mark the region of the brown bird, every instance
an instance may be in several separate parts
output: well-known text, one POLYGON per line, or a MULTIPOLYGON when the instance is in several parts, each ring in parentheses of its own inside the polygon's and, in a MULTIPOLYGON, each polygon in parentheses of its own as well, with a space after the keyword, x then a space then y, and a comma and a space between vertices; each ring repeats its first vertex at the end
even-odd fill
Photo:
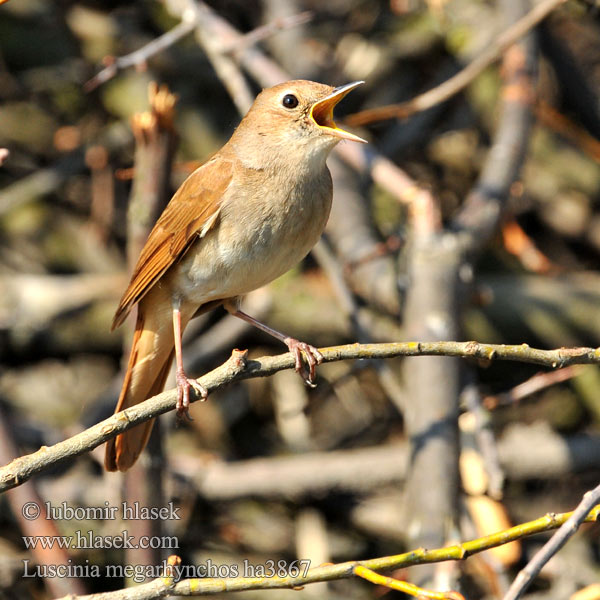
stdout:
MULTIPOLYGON (((313 383, 315 367, 323 358, 317 349, 272 329, 239 310, 239 300, 245 294, 274 280, 304 258, 320 237, 329 216, 332 198, 332 181, 326 162, 328 154, 340 140, 366 141, 337 127, 333 119, 333 108, 344 96, 363 82, 355 82, 337 88, 298 79, 262 91, 225 146, 187 178, 175 194, 151 231, 114 317, 113 329, 123 322, 134 305, 138 304, 137 322, 126 374, 115 412, 119 412, 161 392, 175 356, 179 415, 188 411, 190 386, 205 399, 207 392, 198 382, 187 377, 182 366, 181 333, 192 317, 222 304, 230 314, 245 320, 283 342, 295 356, 297 372, 303 374, 302 352, 310 368, 304 376, 308 383, 313 383)), ((132 466, 147 443, 154 422, 150 421, 125 432, 107 442, 105 464, 107 471, 126 470, 132 466)))

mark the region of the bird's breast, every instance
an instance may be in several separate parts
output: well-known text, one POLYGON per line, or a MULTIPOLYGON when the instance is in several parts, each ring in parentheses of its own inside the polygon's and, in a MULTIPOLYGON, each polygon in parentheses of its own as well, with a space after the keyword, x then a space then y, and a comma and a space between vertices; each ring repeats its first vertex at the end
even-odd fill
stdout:
POLYGON ((206 235, 195 242, 179 264, 178 286, 182 295, 187 299, 200 304, 211 300, 243 295, 274 280, 302 260, 318 240, 325 227, 331 207, 332 191, 330 173, 326 170, 317 177, 306 178, 296 182, 284 177, 269 178, 265 181, 251 181, 245 186, 234 186, 223 203, 217 223, 206 235))

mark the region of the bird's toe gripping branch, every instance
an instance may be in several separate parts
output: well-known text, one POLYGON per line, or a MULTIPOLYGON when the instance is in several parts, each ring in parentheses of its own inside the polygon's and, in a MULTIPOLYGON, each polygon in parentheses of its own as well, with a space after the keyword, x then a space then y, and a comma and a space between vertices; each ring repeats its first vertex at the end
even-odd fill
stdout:
POLYGON ((290 337, 286 337, 283 341, 294 355, 295 359, 295 369, 300 375, 308 386, 313 388, 316 387, 315 379, 316 377, 316 365, 323 361, 323 356, 318 349, 313 346, 290 337), (303 352, 308 366, 308 373, 306 370, 302 357, 303 352))

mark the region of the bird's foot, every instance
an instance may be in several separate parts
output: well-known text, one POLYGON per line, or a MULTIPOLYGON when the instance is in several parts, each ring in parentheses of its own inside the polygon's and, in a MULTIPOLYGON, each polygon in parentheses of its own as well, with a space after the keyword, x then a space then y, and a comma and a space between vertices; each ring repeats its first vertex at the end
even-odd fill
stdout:
POLYGON ((318 349, 313 346, 290 337, 288 337, 283 340, 286 345, 295 358, 295 371, 300 374, 306 384, 311 387, 316 387, 315 380, 316 373, 315 369, 317 364, 320 364, 323 360, 323 356, 318 349), (308 367, 308 374, 302 358, 302 353, 304 353, 308 367))
POLYGON ((178 417, 181 418, 186 417, 188 420, 192 420, 189 414, 189 407, 190 405, 189 390, 191 386, 204 402, 208 396, 208 392, 196 379, 188 378, 183 370, 178 370, 176 373, 177 393, 178 391, 176 408, 178 417))

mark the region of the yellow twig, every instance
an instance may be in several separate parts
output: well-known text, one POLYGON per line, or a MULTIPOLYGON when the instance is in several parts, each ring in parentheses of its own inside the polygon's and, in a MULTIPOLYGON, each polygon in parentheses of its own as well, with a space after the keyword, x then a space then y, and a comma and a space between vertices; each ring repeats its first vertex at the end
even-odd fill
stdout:
POLYGON ((353 571, 355 575, 364 579, 374 584, 379 585, 405 593, 412 596, 430 598, 434 600, 464 600, 464 596, 456 591, 438 592, 421 588, 411 583, 382 575, 358 564, 353 571))
MULTIPOLYGON (((283 576, 257 577, 196 578, 179 580, 172 588, 167 585, 172 581, 163 578, 135 587, 136 598, 147 600, 173 596, 191 596, 210 595, 218 593, 261 589, 296 588, 312 583, 346 579, 354 575, 363 577, 365 573, 376 571, 403 568, 419 564, 433 563, 451 560, 463 560, 476 553, 534 534, 556 529, 566 522, 573 513, 558 514, 550 513, 543 517, 494 534, 452 546, 430 550, 418 549, 401 554, 365 560, 322 565, 309 569, 306 573, 283 576)), ((121 590, 86 596, 76 596, 70 595, 61 600, 120 600, 134 597, 127 594, 132 590, 121 590)), ((596 505, 587 515, 584 522, 597 522, 600 518, 600 505, 596 505)), ((176 557, 171 557, 169 563, 175 582, 181 573, 176 557)), ((461 596, 455 592, 444 592, 443 599, 461 600, 461 596)), ((378 578, 374 583, 381 583, 378 578)))

